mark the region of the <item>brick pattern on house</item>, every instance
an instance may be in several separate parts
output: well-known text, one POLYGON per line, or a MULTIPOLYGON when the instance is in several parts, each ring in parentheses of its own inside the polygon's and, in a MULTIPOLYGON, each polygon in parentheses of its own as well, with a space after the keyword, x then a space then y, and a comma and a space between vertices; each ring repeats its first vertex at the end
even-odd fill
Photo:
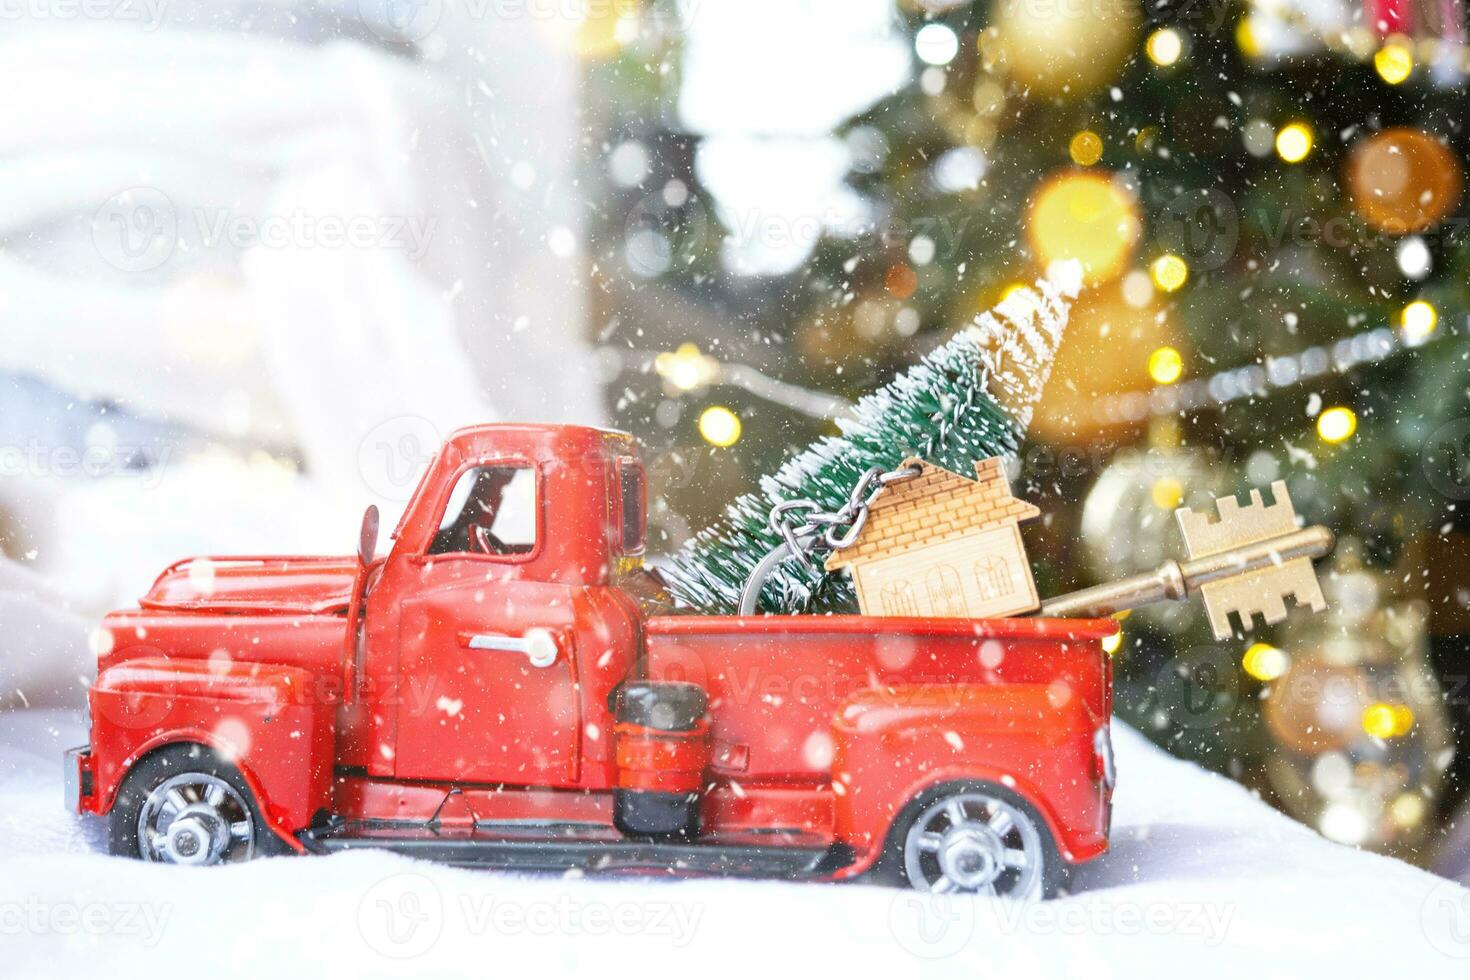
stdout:
POLYGON ((970 479, 912 457, 902 465, 918 465, 922 471, 918 477, 890 485, 872 505, 867 523, 855 544, 832 554, 825 563, 829 571, 906 552, 920 546, 940 543, 1013 522, 1021 522, 1040 516, 1038 507, 1012 496, 1000 457, 981 460, 975 464, 976 479, 970 479))

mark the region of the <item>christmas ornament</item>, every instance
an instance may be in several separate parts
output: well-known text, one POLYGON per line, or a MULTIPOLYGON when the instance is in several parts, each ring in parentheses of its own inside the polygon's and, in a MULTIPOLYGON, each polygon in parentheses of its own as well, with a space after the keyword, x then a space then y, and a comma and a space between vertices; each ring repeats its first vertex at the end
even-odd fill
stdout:
POLYGON ((1399 127, 1381 131, 1362 140, 1353 149, 1347 163, 1346 179, 1354 208, 1376 230, 1395 235, 1422 232, 1438 224, 1451 214, 1459 204, 1462 186, 1462 174, 1459 163, 1449 149, 1426 133, 1413 128, 1399 127))
POLYGON ((1135 51, 1139 29, 1139 7, 1124 0, 1095 0, 1087 5, 1034 3, 1023 0, 1004 0, 993 24, 999 35, 999 46, 1008 76, 1037 97, 1085 98, 1111 81, 1135 51))
MULTIPOLYGON (((1202 451, 1158 445, 1145 451, 1125 449, 1109 462, 1088 493, 1082 509, 1080 532, 1084 554, 1094 578, 1105 580, 1139 573, 1154 567, 1169 557, 1177 543, 1177 529, 1172 513, 1181 504, 1199 509, 1227 491, 1231 483, 1225 467, 1202 451)), ((1137 615, 1174 632, 1181 632, 1195 620, 1195 607, 1185 604, 1162 604, 1139 610, 1137 615)))
POLYGON ((1343 843, 1387 849, 1413 845, 1424 833, 1424 819, 1441 786, 1452 747, 1441 691, 1427 665, 1427 612, 1422 602, 1394 599, 1394 576, 1362 566, 1355 543, 1346 541, 1325 586, 1332 610, 1327 616, 1293 621, 1281 634, 1280 651, 1290 664, 1262 693, 1264 719, 1278 750, 1267 756, 1267 777, 1289 812, 1343 843))
MULTIPOLYGON (((839 420, 840 436, 826 438, 788 460, 776 473, 761 479, 759 491, 739 497, 719 522, 699 533, 661 569, 673 596, 683 605, 710 611, 736 611, 743 586, 758 563, 784 542, 769 520, 772 508, 789 500, 808 500, 816 512, 837 513, 870 470, 891 471, 911 456, 957 473, 969 471, 977 460, 1014 453, 1030 421, 1082 279, 1076 264, 1059 264, 1035 288, 1019 288, 896 381, 859 401, 851 417, 839 420)), ((804 562, 793 556, 772 571, 759 604, 765 610, 839 611, 854 608, 856 598, 846 581, 812 574, 804 562)))

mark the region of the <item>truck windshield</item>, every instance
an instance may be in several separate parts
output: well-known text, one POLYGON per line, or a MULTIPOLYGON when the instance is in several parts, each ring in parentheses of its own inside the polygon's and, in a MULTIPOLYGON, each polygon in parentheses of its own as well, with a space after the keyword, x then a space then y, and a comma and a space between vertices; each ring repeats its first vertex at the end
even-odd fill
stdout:
POLYGON ((534 470, 530 466, 497 465, 476 467, 466 471, 456 482, 429 550, 429 554, 457 554, 524 555, 533 551, 536 544, 536 482, 534 470))

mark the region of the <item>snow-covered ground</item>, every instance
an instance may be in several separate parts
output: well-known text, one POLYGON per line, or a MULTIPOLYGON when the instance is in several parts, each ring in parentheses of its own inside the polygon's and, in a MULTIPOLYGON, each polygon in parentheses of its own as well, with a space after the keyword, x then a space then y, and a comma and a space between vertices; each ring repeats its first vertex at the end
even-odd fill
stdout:
POLYGON ((1076 876, 1071 897, 1025 907, 1003 907, 980 900, 938 899, 874 887, 705 880, 659 881, 532 877, 457 870, 364 851, 325 858, 282 858, 222 869, 169 869, 105 856, 102 822, 62 810, 59 752, 85 740, 81 715, 64 711, 23 711, 0 717, 0 976, 190 974, 283 976, 465 975, 518 977, 747 975, 755 971, 865 977, 948 976, 1187 977, 1462 976, 1470 969, 1470 890, 1396 861, 1333 844, 1266 807, 1229 781, 1167 757, 1121 724, 1115 730, 1120 774, 1112 852, 1076 876))

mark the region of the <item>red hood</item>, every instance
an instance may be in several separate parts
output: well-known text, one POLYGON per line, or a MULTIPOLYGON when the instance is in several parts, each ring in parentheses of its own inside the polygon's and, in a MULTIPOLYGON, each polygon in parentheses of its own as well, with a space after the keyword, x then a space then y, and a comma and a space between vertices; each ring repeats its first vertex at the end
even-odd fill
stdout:
POLYGON ((358 566, 352 557, 204 557, 187 559, 165 569, 140 603, 144 609, 302 613, 331 611, 348 607, 358 566))

